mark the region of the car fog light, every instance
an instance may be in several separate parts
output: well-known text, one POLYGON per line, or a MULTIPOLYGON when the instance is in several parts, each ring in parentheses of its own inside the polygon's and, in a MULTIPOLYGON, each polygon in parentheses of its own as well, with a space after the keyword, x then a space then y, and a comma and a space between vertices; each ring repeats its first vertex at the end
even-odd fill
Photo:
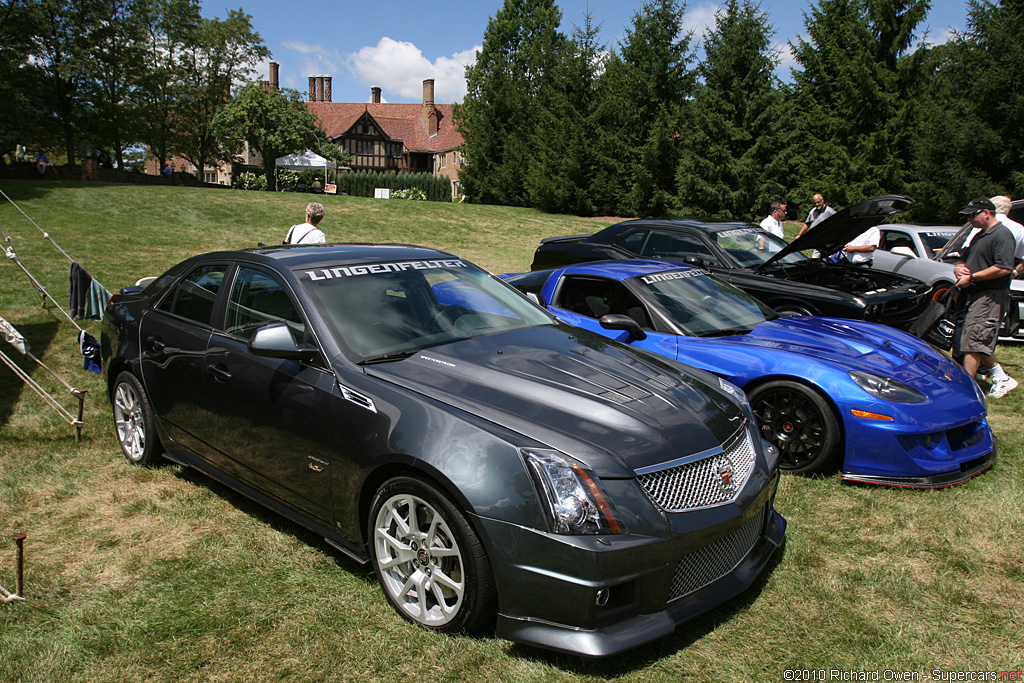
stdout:
POLYGON ((595 605, 599 607, 604 607, 608 603, 610 595, 610 591, 607 589, 601 589, 597 591, 595 602, 595 605))

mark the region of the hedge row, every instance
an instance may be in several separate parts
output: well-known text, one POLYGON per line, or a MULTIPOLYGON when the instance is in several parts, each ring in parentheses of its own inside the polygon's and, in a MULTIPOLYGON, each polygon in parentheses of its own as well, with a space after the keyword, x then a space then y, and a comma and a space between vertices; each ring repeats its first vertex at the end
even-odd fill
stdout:
POLYGON ((336 183, 339 194, 343 191, 352 196, 374 197, 376 188, 387 188, 392 190, 419 189, 423 191, 429 201, 451 202, 451 185, 448 178, 435 176, 429 173, 386 173, 362 170, 360 171, 338 173, 336 183))

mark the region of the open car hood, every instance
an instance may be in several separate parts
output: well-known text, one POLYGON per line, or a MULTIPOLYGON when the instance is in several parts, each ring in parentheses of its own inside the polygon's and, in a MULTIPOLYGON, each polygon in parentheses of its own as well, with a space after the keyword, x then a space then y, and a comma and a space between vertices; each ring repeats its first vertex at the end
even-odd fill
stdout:
POLYGON ((767 267, 790 253, 816 249, 825 257, 835 253, 863 232, 882 223, 889 217, 906 209, 915 200, 903 195, 885 195, 863 201, 842 210, 822 221, 757 268, 759 270, 767 267))

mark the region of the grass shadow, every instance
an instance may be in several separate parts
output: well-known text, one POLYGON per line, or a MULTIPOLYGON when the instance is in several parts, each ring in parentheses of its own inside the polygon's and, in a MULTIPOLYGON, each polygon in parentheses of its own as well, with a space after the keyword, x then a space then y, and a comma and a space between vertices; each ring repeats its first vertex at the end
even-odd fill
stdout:
MULTIPOLYGON (((43 399, 39 397, 5 364, 0 369, 0 427, 7 425, 26 391, 44 406, 43 399)), ((56 320, 37 323, 19 324, 16 328, 26 340, 33 355, 45 362, 46 352, 57 335, 60 325, 56 320)), ((1 341, 3 345, 3 352, 22 370, 34 380, 40 381, 40 375, 50 376, 38 364, 26 356, 21 355, 14 347, 1 341)), ((57 394, 58 400, 67 392, 61 387, 57 394)), ((43 380, 40 384, 47 389, 53 388, 43 380)))
POLYGON ((295 522, 228 486, 190 467, 179 466, 177 477, 198 487, 204 487, 230 503, 233 507, 279 532, 293 537, 310 546, 320 547, 333 558, 338 568, 347 571, 369 583, 376 583, 372 565, 359 563, 327 543, 323 536, 295 522))

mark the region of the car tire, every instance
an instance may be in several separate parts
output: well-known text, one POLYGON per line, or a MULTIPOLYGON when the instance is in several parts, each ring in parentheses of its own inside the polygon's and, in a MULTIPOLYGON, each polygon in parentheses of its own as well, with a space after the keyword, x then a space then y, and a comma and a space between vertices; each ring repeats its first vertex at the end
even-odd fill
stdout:
POLYGON ((802 475, 821 474, 834 467, 840 451, 841 438, 838 418, 831 406, 820 393, 804 385, 790 380, 775 380, 759 385, 749 393, 749 398, 763 438, 777 446, 780 452, 780 468, 789 473, 802 475))
POLYGON ((158 434, 155 418, 151 404, 140 382, 132 373, 125 371, 117 375, 111 397, 116 436, 123 454, 131 463, 146 467, 152 467, 163 462, 161 456, 164 450, 158 434))
POLYGON ((811 316, 815 314, 811 310, 800 304, 787 303, 773 307, 776 313, 781 316, 811 316))
POLYGON ((464 516, 447 497, 425 482, 409 477, 396 477, 384 483, 374 496, 369 517, 368 540, 375 573, 390 603, 407 620, 429 629, 447 633, 481 633, 494 627, 497 600, 493 574, 484 547, 464 516))

